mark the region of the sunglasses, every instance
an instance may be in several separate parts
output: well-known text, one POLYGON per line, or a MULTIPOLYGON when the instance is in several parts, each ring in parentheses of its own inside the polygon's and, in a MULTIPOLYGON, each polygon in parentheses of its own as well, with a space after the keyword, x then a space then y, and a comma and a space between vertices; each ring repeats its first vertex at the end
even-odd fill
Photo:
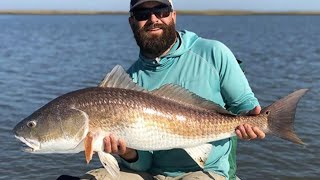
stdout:
POLYGON ((143 9, 138 9, 131 12, 131 16, 135 18, 138 21, 144 21, 149 19, 152 14, 153 14, 159 19, 168 17, 172 11, 172 10, 171 6, 164 6, 166 7, 161 6, 163 7, 158 7, 143 9))

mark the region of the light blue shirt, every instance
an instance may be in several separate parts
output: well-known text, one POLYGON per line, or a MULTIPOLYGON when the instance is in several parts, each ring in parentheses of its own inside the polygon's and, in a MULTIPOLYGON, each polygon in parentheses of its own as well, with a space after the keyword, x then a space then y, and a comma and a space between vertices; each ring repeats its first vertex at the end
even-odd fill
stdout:
MULTIPOLYGON (((177 84, 204 98, 214 102, 222 106, 228 105, 230 111, 234 113, 250 110, 259 104, 252 91, 245 76, 232 52, 223 44, 217 41, 201 38, 192 32, 186 31, 180 31, 178 40, 166 56, 160 57, 160 61, 145 58, 140 54, 139 58, 128 70, 128 72, 136 83, 148 90, 156 89, 165 84, 177 84)), ((138 151, 139 159, 133 163, 125 163, 130 169, 141 171, 148 171, 154 174, 161 174, 169 176, 177 176, 187 172, 201 170, 199 166, 195 163, 185 151, 181 149, 175 149, 171 150, 148 152, 142 151, 138 151)), ((228 178, 230 167, 236 164, 229 164, 229 155, 231 151, 232 144, 230 139, 224 139, 216 142, 212 142, 213 147, 205 164, 204 171, 211 171, 222 175, 228 178)))

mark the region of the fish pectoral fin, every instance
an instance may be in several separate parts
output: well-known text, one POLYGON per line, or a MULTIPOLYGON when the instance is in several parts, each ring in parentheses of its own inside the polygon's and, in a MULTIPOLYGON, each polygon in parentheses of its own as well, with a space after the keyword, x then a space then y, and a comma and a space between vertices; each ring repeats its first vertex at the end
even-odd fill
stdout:
POLYGON ((210 144, 204 144, 199 146, 188 148, 184 148, 184 149, 197 164, 202 168, 204 168, 205 163, 208 158, 209 154, 210 153, 212 149, 212 145, 210 144))
POLYGON ((104 151, 99 151, 98 154, 100 161, 109 174, 112 176, 112 179, 119 179, 120 177, 120 169, 117 160, 116 161, 115 157, 108 153, 102 152, 104 151))
POLYGON ((89 164, 90 160, 91 161, 93 154, 93 136, 91 132, 89 132, 85 138, 84 142, 85 156, 87 164, 89 164))

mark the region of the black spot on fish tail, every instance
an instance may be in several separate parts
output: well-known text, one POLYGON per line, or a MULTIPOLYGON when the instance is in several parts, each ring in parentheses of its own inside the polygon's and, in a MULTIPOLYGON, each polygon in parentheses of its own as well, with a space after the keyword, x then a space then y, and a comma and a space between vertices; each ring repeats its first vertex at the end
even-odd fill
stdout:
POLYGON ((275 135, 281 138, 292 142, 295 143, 304 145, 303 141, 295 134, 294 129, 294 121, 297 105, 299 101, 302 97, 308 90, 306 89, 302 89, 294 92, 283 98, 279 100, 267 107, 260 112, 268 115, 268 128, 271 134, 275 135))

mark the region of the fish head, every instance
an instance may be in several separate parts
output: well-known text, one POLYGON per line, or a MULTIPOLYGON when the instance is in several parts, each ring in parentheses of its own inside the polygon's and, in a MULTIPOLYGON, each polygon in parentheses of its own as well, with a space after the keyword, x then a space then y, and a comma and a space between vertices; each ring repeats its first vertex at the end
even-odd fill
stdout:
POLYGON ((13 130, 15 137, 28 146, 25 151, 33 153, 71 153, 83 151, 83 147, 79 148, 80 145, 87 133, 89 128, 88 117, 86 113, 82 111, 71 106, 65 105, 61 105, 61 103, 48 103, 48 104, 39 109, 23 120, 16 125, 13 130))

